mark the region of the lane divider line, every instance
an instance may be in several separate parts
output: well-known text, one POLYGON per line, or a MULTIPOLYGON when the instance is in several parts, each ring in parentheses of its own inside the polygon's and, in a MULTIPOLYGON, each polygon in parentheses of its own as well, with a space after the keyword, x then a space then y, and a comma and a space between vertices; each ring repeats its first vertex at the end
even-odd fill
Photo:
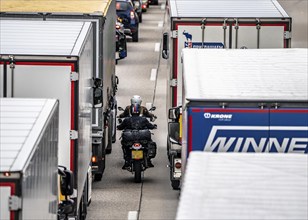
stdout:
POLYGON ((151 71, 151 75, 150 79, 151 81, 155 81, 156 79, 157 71, 158 70, 153 68, 151 71))
POLYGON ((128 218, 126 219, 131 220, 137 220, 138 216, 138 211, 129 211, 128 214, 128 218))
POLYGON ((161 51, 160 50, 160 43, 155 43, 155 47, 154 51, 157 52, 161 51))

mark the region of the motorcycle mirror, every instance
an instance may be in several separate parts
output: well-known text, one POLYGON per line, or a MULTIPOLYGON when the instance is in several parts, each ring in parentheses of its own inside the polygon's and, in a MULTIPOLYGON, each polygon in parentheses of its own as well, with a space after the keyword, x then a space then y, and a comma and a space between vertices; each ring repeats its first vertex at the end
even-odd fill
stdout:
POLYGON ((123 108, 119 106, 118 109, 120 111, 124 111, 124 109, 123 108))

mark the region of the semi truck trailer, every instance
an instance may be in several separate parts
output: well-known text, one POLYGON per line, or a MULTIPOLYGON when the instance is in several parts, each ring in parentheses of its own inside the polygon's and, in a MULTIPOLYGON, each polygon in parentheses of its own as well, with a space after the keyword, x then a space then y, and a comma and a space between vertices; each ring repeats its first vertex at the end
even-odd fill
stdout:
POLYGON ((72 217, 80 219, 85 218, 87 206, 91 200, 92 178, 91 168, 92 146, 92 108, 102 106, 102 90, 99 86, 100 78, 93 79, 95 58, 94 47, 94 31, 92 22, 26 20, 5 20, 1 19, 0 59, 0 97, 9 98, 56 98, 60 101, 59 114, 59 146, 58 159, 59 165, 66 167, 74 173, 74 191, 75 207, 72 217))
POLYGON ((249 219, 253 220, 266 219, 294 219, 303 220, 308 218, 308 199, 307 195, 308 184, 307 180, 308 176, 308 167, 307 169, 308 158, 307 154, 264 154, 218 153, 203 152, 192 151, 189 156, 187 167, 176 216, 176 220, 193 219, 207 220, 222 219, 249 219))
MULTIPOLYGON (((163 36, 162 49, 162 57, 168 60, 167 85, 167 99, 166 113, 171 108, 182 106, 182 75, 181 54, 182 48, 228 49, 245 49, 268 48, 291 48, 291 28, 292 20, 281 6, 276 0, 254 1, 243 1, 239 0, 231 1, 213 1, 191 0, 168 0, 165 22, 166 23, 163 36)), ((177 149, 178 147, 168 140, 171 134, 168 133, 167 144, 167 154, 170 159, 169 149, 177 149)))
MULTIPOLYGON (((23 19, 30 20, 53 21, 51 20, 62 21, 91 22, 94 31, 93 38, 94 47, 91 52, 94 55, 92 77, 103 79, 101 84, 103 91, 103 107, 99 109, 94 110, 92 121, 92 170, 95 180, 101 180, 105 167, 106 154, 112 153, 112 143, 116 141, 116 125, 117 103, 116 95, 118 79, 115 73, 116 37, 116 19, 115 0, 100 0, 102 1, 93 0, 89 1, 85 0, 71 1, 73 0, 55 0, 51 1, 39 0, 30 0, 26 1, 14 0, 1 0, 0 15, 2 19, 23 19)), ((125 38, 121 38, 118 43, 122 49, 126 50, 125 38)), ((126 52, 120 51, 120 54, 126 54, 126 52)))
POLYGON ((38 219, 52 219, 57 220, 58 202, 58 154, 59 120, 59 102, 54 99, 28 99, 6 98, 0 98, 0 201, 0 219, 7 220, 38 219))
POLYGON ((251 49, 247 50, 219 49, 208 50, 204 49, 182 49, 183 80, 182 115, 179 106, 169 110, 169 118, 175 121, 169 122, 169 134, 171 134, 169 141, 178 147, 169 150, 171 167, 169 172, 173 188, 179 188, 181 177, 185 169, 186 160, 192 151, 258 153, 293 153, 308 154, 308 88, 307 49, 251 49))

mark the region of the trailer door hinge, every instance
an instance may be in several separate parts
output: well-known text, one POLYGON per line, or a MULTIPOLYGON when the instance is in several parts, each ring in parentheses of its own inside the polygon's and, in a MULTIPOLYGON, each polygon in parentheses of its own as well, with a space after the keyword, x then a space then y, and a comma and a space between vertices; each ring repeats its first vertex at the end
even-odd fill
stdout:
POLYGON ((284 39, 291 39, 292 35, 290 31, 285 31, 284 34, 284 39))
POLYGON ((178 86, 177 85, 177 79, 172 79, 170 80, 169 81, 169 86, 174 87, 178 86))
POLYGON ((171 38, 177 38, 178 36, 178 31, 177 30, 173 30, 171 33, 171 38))
POLYGON ((16 211, 20 209, 21 209, 22 205, 21 207, 21 198, 17 196, 13 195, 14 196, 10 196, 9 199, 9 210, 12 211, 16 211))
POLYGON ((78 81, 79 77, 79 74, 76 72, 71 72, 70 76, 70 80, 73 81, 78 81))
POLYGON ((75 130, 70 130, 70 139, 78 139, 78 132, 75 130))

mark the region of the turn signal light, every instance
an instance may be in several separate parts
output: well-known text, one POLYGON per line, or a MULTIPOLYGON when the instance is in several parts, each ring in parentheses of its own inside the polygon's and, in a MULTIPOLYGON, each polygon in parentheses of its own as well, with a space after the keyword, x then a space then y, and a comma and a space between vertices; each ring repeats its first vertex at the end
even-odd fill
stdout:
POLYGON ((92 156, 92 163, 98 162, 97 161, 97 157, 96 156, 92 156))

